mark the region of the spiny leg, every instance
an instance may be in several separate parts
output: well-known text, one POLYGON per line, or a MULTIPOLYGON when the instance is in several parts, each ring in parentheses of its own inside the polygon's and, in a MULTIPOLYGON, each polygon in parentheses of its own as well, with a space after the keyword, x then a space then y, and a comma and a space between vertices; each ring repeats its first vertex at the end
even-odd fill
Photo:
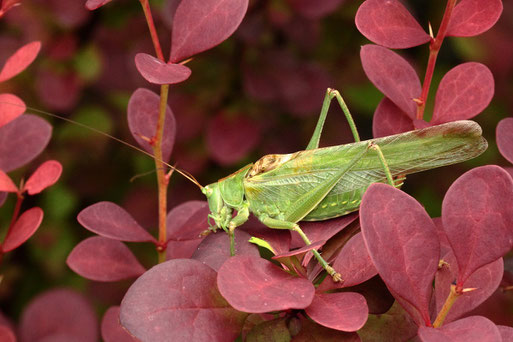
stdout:
MULTIPOLYGON (((277 229, 285 229, 297 232, 302 238, 306 245, 310 245, 311 242, 306 235, 301 229, 297 223, 286 221, 281 220, 268 217, 260 217, 261 222, 270 228, 277 229)), ((329 264, 320 254, 317 250, 313 249, 312 248, 312 252, 320 264, 327 272, 331 276, 335 282, 339 282, 342 278, 340 274, 332 267, 329 264)))
POLYGON ((311 139, 305 150, 309 150, 318 148, 321 134, 327 115, 332 100, 335 96, 339 104, 345 115, 350 127, 356 142, 360 142, 360 138, 353 119, 350 113, 348 108, 339 92, 336 90, 328 88, 326 92, 318 122, 315 129, 311 139))
POLYGON ((379 158, 382 165, 388 182, 391 186, 395 187, 395 183, 392 176, 391 172, 388 166, 388 164, 383 154, 381 149, 377 144, 371 143, 369 147, 377 152, 379 158))

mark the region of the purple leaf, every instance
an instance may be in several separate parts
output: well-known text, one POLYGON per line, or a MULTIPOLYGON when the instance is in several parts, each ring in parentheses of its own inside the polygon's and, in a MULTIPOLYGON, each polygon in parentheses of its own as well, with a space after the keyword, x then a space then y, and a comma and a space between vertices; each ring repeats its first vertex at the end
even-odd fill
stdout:
POLYGON ((286 0, 292 8, 302 16, 309 19, 319 19, 335 11, 345 0, 324 0, 320 2, 313 2, 310 0, 286 0))
POLYGON ((318 286, 317 291, 325 291, 337 288, 348 287, 360 284, 368 280, 377 274, 377 271, 371 259, 364 242, 362 233, 358 233, 351 238, 343 247, 332 265, 332 266, 342 277, 342 281, 338 283, 333 282, 332 277, 326 277, 319 287, 318 286))
POLYGON ((88 10, 94 10, 108 3, 113 0, 87 0, 85 6, 88 10))
POLYGON ((311 305, 304 310, 313 320, 322 325, 333 329, 350 332, 359 330, 366 322, 368 315, 368 307, 365 299, 361 294, 352 292, 342 292, 336 293, 316 294, 311 305))
MULTIPOLYGON (((140 146, 149 153, 153 155, 153 149, 151 145, 148 141, 153 139, 156 133, 159 112, 160 100, 160 96, 149 90, 144 88, 138 88, 132 95, 128 104, 127 116, 129 128, 133 136, 140 146)), ((168 161, 173 149, 176 133, 176 124, 174 116, 169 106, 166 106, 166 115, 165 119, 162 146, 162 157, 164 161, 168 161)))
POLYGON ((418 335, 423 342, 438 342, 442 341, 453 342, 467 342, 502 341, 501 336, 497 327, 493 322, 482 316, 472 316, 441 326, 443 327, 435 329, 435 328, 423 326, 419 328, 418 335))
POLYGON ((397 106, 411 118, 415 118, 417 106, 413 99, 418 98, 421 94, 421 86, 420 81, 413 67, 402 57, 396 53, 386 48, 375 45, 364 45, 361 49, 360 55, 364 71, 371 82, 387 97, 397 106))
POLYGON ((36 170, 29 178, 25 184, 23 190, 28 192, 29 195, 33 195, 39 193, 46 188, 56 183, 60 176, 62 172, 62 165, 57 161, 53 160, 49 160, 40 165, 36 170))
POLYGON ((135 57, 135 63, 138 71, 148 82, 161 85, 164 84, 174 84, 182 82, 189 78, 191 71, 188 67, 180 64, 166 63, 146 53, 138 53, 135 57))
POLYGON ((102 319, 101 326, 101 333, 102 337, 105 342, 136 342, 137 340, 128 333, 121 325, 119 321, 120 307, 118 306, 111 306, 105 313, 102 319))
POLYGON ((181 2, 176 10, 173 22, 170 62, 176 63, 194 55, 209 49, 219 44, 228 38, 237 28, 241 22, 246 12, 248 5, 248 0, 190 0, 181 2))
POLYGON ((195 341, 199 342, 222 341, 233 341, 239 335, 247 314, 239 312, 230 307, 217 290, 216 281, 216 272, 209 267, 196 260, 184 259, 175 259, 156 265, 135 281, 126 294, 121 304, 120 320, 122 325, 132 334, 139 339, 145 341, 195 341))
POLYGON ((480 0, 461 0, 455 7, 452 14, 447 31, 447 36, 454 36, 467 37, 479 35, 492 27, 498 20, 502 12, 503 8, 501 0, 488 0, 484 1, 480 0))
POLYGON ((8 326, 0 325, 0 341, 5 342, 16 342, 16 337, 14 333, 8 326))
MULTIPOLYGON (((208 235, 199 245, 190 258, 200 261, 209 266, 217 272, 224 262, 230 258, 230 245, 229 236, 223 232, 220 232, 208 235)), ((245 232, 237 229, 234 233, 235 241, 235 249, 236 255, 246 255, 256 257, 260 256, 258 249, 254 244, 248 242, 251 236, 245 232)))
POLYGON ((248 220, 244 225, 236 229, 240 229, 246 232, 252 236, 262 239, 269 243, 275 252, 275 253, 279 254, 288 252, 290 250, 291 240, 291 235, 289 230, 270 229, 258 220, 255 216, 251 215, 248 220))
POLYGON ((5 239, 1 248, 3 252, 7 252, 12 250, 18 247, 31 237, 39 227, 42 221, 44 213, 42 209, 38 207, 34 207, 24 212, 17 220, 12 228, 9 232, 5 239))
POLYGON ((152 242, 156 243, 156 239, 137 223, 129 213, 115 203, 103 201, 92 205, 82 210, 77 217, 78 222, 85 228, 91 231, 107 238, 130 242, 152 242))
MULTIPOLYGON (((334 236, 348 226, 358 218, 358 213, 355 212, 344 216, 328 220, 322 221, 306 221, 301 223, 301 228, 311 241, 323 241, 325 242, 334 236)), ((299 235, 294 233, 292 236, 292 243, 293 247, 297 247, 304 246, 304 242, 299 235)))
POLYGON ((498 124, 496 128, 496 135, 497 145, 501 154, 511 163, 513 163, 513 118, 508 118, 501 120, 498 124))
POLYGON ((250 119, 244 116, 240 115, 233 117, 228 116, 227 113, 221 112, 210 120, 207 129, 207 134, 206 139, 207 143, 207 147, 213 159, 222 165, 226 166, 234 164, 247 155, 258 143, 260 139, 260 130, 258 125, 250 119))
MULTIPOLYGON (((475 290, 461 294, 458 299, 451 308, 444 322, 447 323, 453 321, 475 308, 491 296, 498 287, 502 278, 504 268, 504 264, 502 258, 497 260, 476 270, 467 280, 464 284, 464 288, 475 288, 475 290)), ((456 279, 458 270, 456 260, 452 252, 441 258, 448 263, 438 270, 435 277, 435 286, 436 314, 440 311, 450 292, 450 288, 456 279)))
POLYGON ((166 255, 166 259, 186 258, 190 258, 204 237, 200 235, 209 228, 208 219, 210 212, 207 201, 188 201, 172 209, 167 216, 167 236, 168 240, 167 244, 166 255))
POLYGON ((503 342, 509 341, 513 341, 513 328, 508 326, 498 325, 497 326, 497 327, 501 335, 502 339, 503 342))
POLYGON ((496 165, 488 165, 470 170, 456 180, 447 191, 442 204, 442 215, 443 227, 457 260, 459 270, 457 280, 457 287, 461 288, 469 276, 477 269, 499 258, 508 252, 513 244, 513 207, 504 204, 513 202, 513 180, 506 171, 496 165))
POLYGON ((24 113, 26 109, 25 103, 17 96, 12 94, 5 93, 0 95, 0 127, 10 122, 18 117, 24 113))
POLYGON ((362 233, 369 253, 376 268, 390 290, 410 304, 418 311, 426 325, 430 325, 429 310, 429 305, 432 289, 432 283, 438 264, 440 249, 435 227, 432 221, 423 208, 415 199, 401 191, 385 184, 375 183, 368 188, 363 197, 360 209, 360 220, 362 233))
POLYGON ((282 310, 305 308, 311 304, 315 290, 313 286, 308 280, 291 275, 265 259, 249 256, 234 256, 226 261, 219 270, 217 280, 219 291, 228 302, 236 309, 240 311, 254 313, 261 313, 282 310))
POLYGON ((107 282, 137 277, 144 273, 145 269, 138 261, 129 248, 120 241, 114 240, 99 236, 94 236, 81 241, 71 252, 68 256, 66 262, 71 269, 78 274, 88 279, 107 282))
POLYGON ((486 108, 492 99, 494 92, 494 79, 490 70, 484 64, 473 62, 467 62, 459 65, 452 69, 443 77, 436 94, 434 111, 431 123, 435 125, 451 121, 470 119, 478 114, 486 108))
POLYGON ((43 151, 49 141, 51 136, 52 128, 45 120, 33 115, 25 114, 12 121, 6 125, 0 127, 0 169, 7 173, 26 164, 32 160, 43 151))
POLYGON ((431 38, 422 28, 417 21, 403 5, 397 0, 368 0, 363 2, 356 13, 355 22, 358 29, 364 36, 373 42, 382 46, 394 49, 404 49, 420 45, 429 42, 431 38))
POLYGON ((312 320, 301 317, 301 331, 291 339, 291 342, 362 342, 357 333, 351 332, 345 332, 337 330, 327 328, 312 321, 312 320))
POLYGON ((0 191, 5 192, 12 192, 16 193, 18 192, 18 188, 7 174, 0 170, 0 191))
POLYGON ((0 82, 3 82, 15 76, 24 70, 33 62, 37 55, 41 47, 41 43, 39 41, 35 41, 25 45, 19 49, 11 56, 7 60, 3 67, 0 71, 0 82))
POLYGON ((388 98, 384 97, 380 102, 374 113, 373 122, 373 137, 375 138, 387 136, 414 130, 412 119, 398 107, 388 98))
POLYGON ((44 341, 65 342, 64 336, 68 337, 67 341, 88 342, 96 342, 98 339, 98 324, 95 312, 92 307, 83 296, 73 291, 66 289, 55 289, 46 292, 36 297, 25 309, 22 315, 19 330, 21 342, 44 341), (51 338, 55 336, 62 336, 60 337, 51 338))

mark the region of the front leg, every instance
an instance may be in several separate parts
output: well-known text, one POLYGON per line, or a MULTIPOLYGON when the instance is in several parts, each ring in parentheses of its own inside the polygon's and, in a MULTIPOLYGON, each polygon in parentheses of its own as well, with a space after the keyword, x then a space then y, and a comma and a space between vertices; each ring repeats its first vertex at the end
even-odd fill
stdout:
MULTIPOLYGON (((302 230, 297 223, 271 218, 267 216, 261 216, 259 218, 263 224, 270 228, 277 229, 285 229, 293 231, 298 233, 306 244, 310 246, 311 242, 306 235, 302 230)), ((320 264, 327 272, 331 276, 336 283, 342 280, 341 275, 334 270, 329 264, 320 254, 317 250, 313 249, 312 252, 320 264)))
POLYGON ((237 209, 237 214, 236 216, 232 218, 228 224, 228 233, 230 240, 230 252, 231 256, 235 256, 235 243, 234 232, 235 228, 243 224, 248 220, 249 216, 249 206, 247 202, 244 202, 243 206, 242 207, 237 209))

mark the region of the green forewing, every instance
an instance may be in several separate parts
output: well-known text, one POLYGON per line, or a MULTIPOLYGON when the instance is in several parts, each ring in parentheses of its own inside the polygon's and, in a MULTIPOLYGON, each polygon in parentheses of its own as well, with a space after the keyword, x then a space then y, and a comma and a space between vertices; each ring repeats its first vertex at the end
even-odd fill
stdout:
MULTIPOLYGON (((368 141, 298 152, 294 157, 273 169, 244 179, 245 194, 250 203, 251 210, 256 213, 271 213, 280 219, 280 213, 285 211, 293 200, 320 184, 368 146, 368 141)), ((482 153, 487 147, 487 142, 481 135, 481 127, 473 121, 457 121, 423 129, 371 140, 381 148, 393 176, 405 175, 460 162, 473 158, 482 153)), ((375 150, 369 150, 367 154, 350 169, 315 209, 306 216, 303 220, 322 220, 343 215, 358 209, 363 194, 369 185, 376 182, 386 182, 385 172, 375 150)))

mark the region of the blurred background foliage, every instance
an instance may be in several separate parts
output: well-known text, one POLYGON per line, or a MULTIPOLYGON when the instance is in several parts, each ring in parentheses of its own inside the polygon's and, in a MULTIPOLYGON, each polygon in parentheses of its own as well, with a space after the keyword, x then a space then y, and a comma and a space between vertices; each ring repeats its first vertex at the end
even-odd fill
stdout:
MULTIPOLYGON (((382 96, 367 79, 362 69, 359 56, 360 46, 369 42, 355 28, 354 17, 361 0, 308 1, 284 0, 253 0, 241 26, 233 36, 221 45, 197 56, 187 64, 194 71, 188 81, 171 87, 169 103, 177 120, 177 138, 171 162, 195 175, 202 184, 210 183, 269 153, 286 153, 304 149, 314 128, 326 88, 331 87, 340 90, 350 108, 363 138, 371 138, 372 115, 382 96)), ((138 0, 115 0, 98 10, 90 12, 85 9, 83 0, 26 0, 0 20, 0 63, 25 42, 42 40, 42 50, 35 62, 23 74, 0 86, 0 92, 12 92, 24 99, 28 106, 58 114, 101 130, 134 144, 126 122, 126 106, 131 93, 139 87, 146 87, 158 93, 158 88, 150 85, 138 74, 134 62, 135 53, 142 52, 153 53, 147 27, 138 0)), ((6 256, 1 266, 0 305, 2 311, 12 318, 18 317, 26 303, 38 293, 56 286, 70 286, 86 292, 101 312, 109 305, 119 303, 130 282, 101 283, 85 280, 71 271, 64 263, 73 246, 90 234, 77 223, 76 216, 80 210, 98 201, 113 201, 127 209, 142 225, 155 233, 157 208, 155 174, 143 175, 155 167, 151 159, 108 138, 41 114, 54 126, 53 139, 38 160, 57 159, 63 164, 64 172, 58 183, 40 195, 26 201, 25 206, 40 205, 46 212, 41 229, 26 244, 6 256)), ((504 0, 504 11, 500 20, 491 30, 476 38, 446 38, 438 59, 431 94, 442 76, 453 67, 465 61, 480 61, 493 71, 496 84, 496 94, 490 106, 476 118, 491 146, 484 155, 467 163, 410 176, 403 188, 422 203, 433 217, 439 216, 443 194, 456 178, 471 167, 491 163, 506 165, 495 145, 495 127, 501 118, 512 116, 513 102, 513 2, 504 0)), ((341 110, 333 104, 320 145, 326 146, 351 142, 351 135, 341 110)), ((430 21, 436 33, 446 1, 403 1, 426 29, 430 21)), ((164 51, 169 51, 174 0, 158 0, 151 3, 164 51)), ((171 181, 169 197, 170 208, 189 199, 203 199, 195 186, 175 174, 171 181)), ((428 57, 428 46, 400 51, 416 68, 422 81, 428 57)), ((3 231, 11 216, 15 199, 10 197, 0 209, 0 222, 3 231)), ((156 263, 156 256, 150 247, 134 246, 146 267, 156 263)), ((31 165, 14 173, 13 179, 18 179, 32 171, 31 165)), ((427 113, 432 107, 434 96, 430 95, 427 113)))

